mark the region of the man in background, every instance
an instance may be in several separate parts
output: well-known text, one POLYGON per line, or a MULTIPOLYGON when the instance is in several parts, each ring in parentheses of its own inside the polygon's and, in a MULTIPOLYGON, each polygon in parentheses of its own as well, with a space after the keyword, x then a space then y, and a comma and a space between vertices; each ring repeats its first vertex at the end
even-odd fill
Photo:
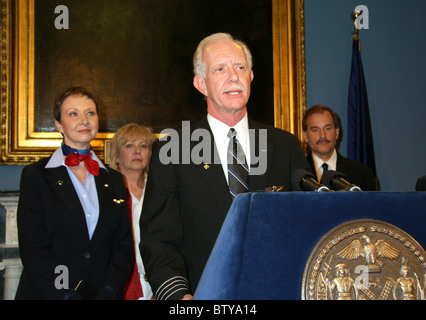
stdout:
POLYGON ((303 135, 305 142, 309 145, 310 152, 308 152, 307 159, 311 167, 312 171, 320 182, 324 170, 333 170, 344 174, 348 181, 358 186, 364 191, 377 191, 376 177, 372 169, 368 166, 359 162, 341 156, 336 149, 336 145, 338 141, 341 127, 339 119, 336 113, 331 109, 324 105, 314 105, 305 112, 302 122, 303 135))

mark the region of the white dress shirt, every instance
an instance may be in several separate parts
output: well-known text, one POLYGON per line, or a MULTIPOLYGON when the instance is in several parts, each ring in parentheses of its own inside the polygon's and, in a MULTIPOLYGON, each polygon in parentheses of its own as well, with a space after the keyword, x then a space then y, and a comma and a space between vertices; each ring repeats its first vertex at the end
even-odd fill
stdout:
POLYGON ((318 182, 320 182, 323 173, 323 169, 322 165, 327 162, 328 168, 329 170, 333 170, 336 171, 337 161, 337 154, 335 149, 334 148, 333 154, 330 159, 325 162, 316 155, 313 152, 312 154, 315 170, 318 182))
MULTIPOLYGON (((151 300, 153 295, 151 287, 147 280, 146 280, 144 267, 139 248, 140 238, 140 227, 139 222, 143 203, 145 188, 144 187, 142 195, 140 199, 138 199, 130 192, 132 199, 132 225, 134 240, 136 255, 136 259, 138 270, 139 277, 142 289, 143 295, 139 300, 151 300)), ((146 185, 146 176, 145 181, 144 185, 146 185)))

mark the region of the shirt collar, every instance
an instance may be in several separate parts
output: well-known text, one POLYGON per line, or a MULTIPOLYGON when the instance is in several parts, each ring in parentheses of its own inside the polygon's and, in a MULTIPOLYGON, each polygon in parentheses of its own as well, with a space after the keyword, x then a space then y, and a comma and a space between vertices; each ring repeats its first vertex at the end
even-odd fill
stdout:
POLYGON ((333 154, 329 160, 325 161, 324 161, 318 157, 318 156, 313 153, 312 152, 312 156, 316 170, 319 170, 324 162, 325 162, 329 165, 329 169, 332 170, 336 170, 337 164, 337 153, 335 149, 333 149, 333 154))
POLYGON ((237 138, 243 147, 247 145, 248 127, 248 117, 246 113, 243 119, 240 120, 235 126, 231 127, 220 121, 215 118, 209 114, 207 114, 207 119, 216 141, 227 145, 229 139, 227 136, 230 128, 234 128, 237 132, 237 138))

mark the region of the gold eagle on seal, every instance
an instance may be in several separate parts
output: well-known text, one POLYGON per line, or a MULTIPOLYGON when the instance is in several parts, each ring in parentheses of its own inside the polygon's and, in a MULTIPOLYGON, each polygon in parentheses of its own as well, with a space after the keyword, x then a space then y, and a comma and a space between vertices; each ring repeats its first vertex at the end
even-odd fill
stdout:
POLYGON ((343 258, 350 260, 354 260, 360 257, 365 257, 369 273, 370 272, 382 272, 380 267, 384 264, 378 260, 378 257, 383 257, 389 259, 396 259, 400 255, 400 251, 390 245, 385 241, 381 239, 378 240, 374 243, 372 242, 370 236, 364 235, 360 238, 366 240, 363 245, 360 240, 356 239, 336 254, 343 258))

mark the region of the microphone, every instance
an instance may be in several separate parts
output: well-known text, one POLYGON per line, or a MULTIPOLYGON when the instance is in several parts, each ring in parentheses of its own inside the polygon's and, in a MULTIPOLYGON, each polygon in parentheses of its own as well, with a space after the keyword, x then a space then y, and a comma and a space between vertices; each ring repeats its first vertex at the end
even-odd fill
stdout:
POLYGON ((338 191, 352 191, 350 192, 359 191, 363 191, 359 187, 347 181, 347 179, 345 175, 339 172, 332 170, 326 170, 323 174, 320 182, 327 186, 331 189, 338 191))
POLYGON ((322 184, 318 183, 318 182, 315 177, 312 173, 306 170, 300 168, 293 171, 291 178, 292 185, 296 186, 298 191, 309 191, 322 192, 326 192, 330 191, 329 188, 322 184))

